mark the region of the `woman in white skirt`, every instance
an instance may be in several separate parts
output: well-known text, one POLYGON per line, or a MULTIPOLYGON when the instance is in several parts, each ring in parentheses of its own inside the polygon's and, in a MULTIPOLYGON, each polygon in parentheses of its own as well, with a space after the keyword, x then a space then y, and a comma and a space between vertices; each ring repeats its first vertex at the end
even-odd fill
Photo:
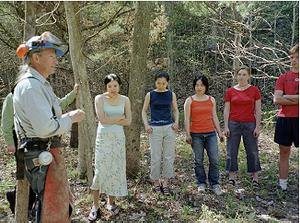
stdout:
POLYGON ((114 74, 110 74, 105 77, 104 81, 107 91, 104 93, 95 97, 95 109, 99 122, 97 132, 95 148, 95 173, 91 187, 90 187, 93 193, 93 205, 88 218, 90 221, 94 221, 100 218, 99 199, 100 194, 103 193, 108 196, 106 207, 106 209, 114 215, 118 213, 118 209, 114 202, 114 197, 125 196, 128 194, 127 188, 126 171, 126 161, 125 138, 123 126, 129 126, 131 122, 131 116, 130 101, 128 97, 119 94, 121 82, 119 77, 114 74))

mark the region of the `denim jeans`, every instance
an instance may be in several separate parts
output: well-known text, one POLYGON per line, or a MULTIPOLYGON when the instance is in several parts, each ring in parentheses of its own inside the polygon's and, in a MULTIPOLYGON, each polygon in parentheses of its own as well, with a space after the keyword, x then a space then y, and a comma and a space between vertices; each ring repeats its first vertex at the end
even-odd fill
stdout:
POLYGON ((214 185, 219 184, 219 157, 218 150, 217 137, 215 132, 212 132, 208 133, 191 133, 192 141, 192 147, 194 154, 195 168, 195 172, 198 186, 200 184, 206 184, 206 175, 203 163, 204 153, 204 149, 206 149, 209 161, 209 164, 208 179, 211 186, 214 185))
POLYGON ((241 122, 229 121, 228 125, 230 132, 230 136, 227 140, 227 154, 226 169, 227 171, 234 172, 238 170, 238 160, 237 162, 238 153, 241 137, 243 138, 243 141, 246 152, 247 160, 247 171, 250 173, 256 172, 261 170, 260 161, 259 162, 258 143, 257 138, 253 134, 256 125, 255 122, 249 122, 245 123, 241 122))

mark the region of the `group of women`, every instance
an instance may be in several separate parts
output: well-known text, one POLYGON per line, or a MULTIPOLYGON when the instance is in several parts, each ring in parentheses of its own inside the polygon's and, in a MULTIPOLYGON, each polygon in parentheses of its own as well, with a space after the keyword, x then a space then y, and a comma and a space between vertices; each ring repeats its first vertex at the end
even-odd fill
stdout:
MULTIPOLYGON (((238 166, 237 156, 241 137, 243 141, 247 156, 248 172, 252 174, 252 181, 254 186, 258 187, 258 171, 261 170, 259 159, 257 139, 259 135, 261 116, 261 96, 258 88, 249 84, 250 76, 250 68, 241 66, 236 75, 237 84, 226 90, 225 96, 224 121, 225 126, 224 131, 221 130, 216 111, 216 103, 215 98, 208 94, 209 86, 208 79, 203 75, 197 75, 193 81, 194 94, 186 99, 184 106, 184 110, 186 137, 186 142, 190 144, 193 150, 195 166, 195 173, 199 192, 204 192, 208 184, 216 195, 222 194, 219 179, 219 153, 217 135, 221 142, 227 137, 227 156, 226 169, 229 173, 229 183, 235 185, 238 166), (207 178, 203 162, 204 150, 206 150, 209 161, 209 169, 207 178)), ((119 94, 121 79, 116 74, 110 74, 105 77, 104 82, 107 92, 95 97, 95 108, 99 121, 96 139, 95 154, 95 173, 91 187, 93 194, 93 204, 88 219, 94 221, 100 218, 99 198, 102 193, 107 195, 106 209, 114 215, 119 211, 114 201, 115 196, 127 196, 125 145, 125 138, 123 127, 131 124, 131 117, 130 101, 128 97, 119 94)), ((168 90, 169 74, 164 71, 156 71, 155 76, 155 89, 146 94, 142 111, 142 118, 146 132, 148 133, 151 153, 151 167, 150 178, 153 182, 153 190, 164 195, 171 195, 170 180, 174 175, 175 139, 179 121, 179 114, 175 92, 168 90), (150 119, 148 119, 148 110, 150 110, 150 119)))

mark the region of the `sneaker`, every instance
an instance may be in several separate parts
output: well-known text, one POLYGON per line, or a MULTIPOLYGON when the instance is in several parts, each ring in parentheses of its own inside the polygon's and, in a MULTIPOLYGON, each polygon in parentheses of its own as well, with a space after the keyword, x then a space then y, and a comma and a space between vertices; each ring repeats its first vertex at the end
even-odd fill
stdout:
POLYGON ((206 184, 202 184, 198 185, 198 192, 203 193, 201 192, 205 192, 206 188, 206 184))
POLYGON ((217 195, 221 195, 223 193, 219 184, 216 184, 212 186, 212 191, 217 195))

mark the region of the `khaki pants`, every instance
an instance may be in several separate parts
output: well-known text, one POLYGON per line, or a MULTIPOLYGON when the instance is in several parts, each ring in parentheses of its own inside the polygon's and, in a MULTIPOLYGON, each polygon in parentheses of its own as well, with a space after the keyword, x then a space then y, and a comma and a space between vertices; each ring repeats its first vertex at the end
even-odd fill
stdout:
POLYGON ((170 125, 158 126, 151 126, 153 130, 149 137, 150 146, 151 152, 151 169, 150 178, 153 180, 157 180, 161 177, 166 178, 170 178, 174 176, 174 170, 173 166, 175 155, 175 145, 176 135, 174 131, 171 127, 171 123, 170 125), (162 165, 162 175, 161 172, 161 163, 162 165))

